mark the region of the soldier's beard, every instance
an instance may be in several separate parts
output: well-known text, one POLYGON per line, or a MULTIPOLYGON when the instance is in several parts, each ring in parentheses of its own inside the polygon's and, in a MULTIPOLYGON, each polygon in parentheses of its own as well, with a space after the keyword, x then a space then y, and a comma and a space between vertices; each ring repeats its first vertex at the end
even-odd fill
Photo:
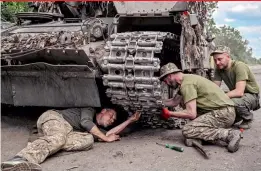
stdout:
POLYGON ((106 128, 110 125, 104 122, 103 123, 103 127, 106 128))
POLYGON ((105 128, 109 126, 109 124, 107 124, 105 120, 102 118, 101 117, 97 123, 99 123, 97 124, 105 128))
POLYGON ((178 83, 174 80, 173 79, 170 83, 170 86, 174 89, 178 88, 178 83))

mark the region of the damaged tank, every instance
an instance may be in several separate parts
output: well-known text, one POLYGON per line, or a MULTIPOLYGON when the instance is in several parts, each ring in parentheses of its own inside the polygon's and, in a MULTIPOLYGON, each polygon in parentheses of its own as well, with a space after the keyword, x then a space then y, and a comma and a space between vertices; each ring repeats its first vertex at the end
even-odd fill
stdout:
POLYGON ((2 31, 1 48, 1 79, 2 83, 1 90, 1 103, 17 106, 73 107, 101 107, 111 103, 121 107, 129 113, 138 110, 142 112, 141 120, 142 124, 148 127, 180 128, 188 121, 183 119, 171 118, 167 121, 160 118, 161 110, 163 106, 162 100, 172 98, 175 94, 175 90, 172 90, 158 79, 160 67, 169 62, 173 62, 186 73, 194 73, 210 78, 213 70, 210 63, 210 56, 212 41, 207 35, 205 30, 206 12, 206 6, 204 2, 171 2, 37 2, 31 3, 32 12, 17 13, 18 24, 15 28, 2 31))

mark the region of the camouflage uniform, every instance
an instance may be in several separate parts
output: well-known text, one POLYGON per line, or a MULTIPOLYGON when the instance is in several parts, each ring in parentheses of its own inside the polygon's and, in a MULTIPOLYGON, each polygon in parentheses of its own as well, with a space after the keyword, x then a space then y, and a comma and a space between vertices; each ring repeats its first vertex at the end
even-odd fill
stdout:
POLYGON ((236 121, 239 121, 243 119, 245 121, 249 121, 253 120, 253 112, 252 114, 251 110, 258 110, 260 108, 259 97, 260 99, 259 94, 254 94, 246 93, 240 98, 232 98, 232 101, 235 103, 237 116, 236 119, 236 121))
POLYGON ((69 151, 82 150, 88 150, 93 146, 94 140, 92 135, 86 132, 85 133, 73 131, 73 127, 63 118, 61 114, 60 114, 55 111, 49 110, 42 114, 39 118, 37 122, 37 127, 40 134, 41 132, 44 136, 39 138, 31 143, 28 144, 26 148, 25 148, 16 155, 26 159, 30 162, 35 163, 41 163, 49 156, 61 150, 69 151))
POLYGON ((230 129, 226 129, 231 127, 234 122, 235 118, 235 111, 234 107, 226 107, 206 113, 198 117, 184 126, 182 131, 183 135, 187 138, 200 139, 207 141, 216 142, 214 141, 220 140, 227 141, 227 139, 230 129))
MULTIPOLYGON (((197 113, 198 117, 184 126, 182 132, 185 138, 192 139, 199 139, 207 141, 215 142, 220 140, 225 142, 229 142, 231 140, 230 136, 232 131, 231 127, 234 122, 236 116, 235 111, 234 105, 231 99, 215 84, 211 81, 203 77, 197 75, 189 74, 183 74, 183 78, 180 87, 180 92, 184 100, 185 104, 191 100, 196 99, 197 108, 201 109, 201 111, 208 111, 201 115, 200 116, 199 109, 197 113)), ((164 79, 167 75, 172 73, 181 72, 173 63, 169 63, 161 68, 161 74, 160 79, 164 79)))

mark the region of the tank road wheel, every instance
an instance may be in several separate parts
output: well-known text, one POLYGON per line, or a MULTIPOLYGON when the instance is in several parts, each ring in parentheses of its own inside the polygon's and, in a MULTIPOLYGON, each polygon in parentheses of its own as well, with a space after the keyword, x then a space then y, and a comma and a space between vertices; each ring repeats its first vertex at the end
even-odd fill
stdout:
POLYGON ((184 119, 171 119, 167 121, 161 119, 160 115, 163 106, 162 101, 164 94, 162 91, 164 89, 158 77, 160 66, 160 57, 163 45, 163 39, 173 36, 171 33, 155 32, 127 32, 125 33, 119 33, 111 35, 109 40, 106 44, 105 49, 108 55, 104 56, 101 63, 101 69, 108 71, 103 77, 103 84, 108 87, 106 91, 107 96, 110 97, 112 103, 123 107, 126 111, 131 112, 138 110, 142 112, 141 121, 143 126, 147 127, 156 128, 162 127, 165 128, 179 128, 186 123, 184 119))

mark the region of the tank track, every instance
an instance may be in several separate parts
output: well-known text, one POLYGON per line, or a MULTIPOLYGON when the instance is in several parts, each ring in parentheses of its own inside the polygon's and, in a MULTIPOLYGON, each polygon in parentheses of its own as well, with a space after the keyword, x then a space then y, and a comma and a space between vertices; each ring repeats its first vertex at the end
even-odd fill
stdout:
POLYGON ((160 66, 160 57, 164 39, 172 39, 179 40, 178 36, 171 33, 159 32, 127 32, 121 33, 112 34, 106 44, 105 49, 106 52, 102 62, 102 68, 109 72, 103 76, 103 84, 108 87, 106 91, 107 96, 111 98, 111 103, 122 106, 127 112, 141 111, 142 115, 140 121, 144 127, 159 128, 161 127, 166 128, 181 128, 187 121, 183 119, 175 119, 171 118, 168 120, 162 120, 160 116, 163 105, 162 98, 168 94, 166 85, 162 84, 158 78, 160 66))

